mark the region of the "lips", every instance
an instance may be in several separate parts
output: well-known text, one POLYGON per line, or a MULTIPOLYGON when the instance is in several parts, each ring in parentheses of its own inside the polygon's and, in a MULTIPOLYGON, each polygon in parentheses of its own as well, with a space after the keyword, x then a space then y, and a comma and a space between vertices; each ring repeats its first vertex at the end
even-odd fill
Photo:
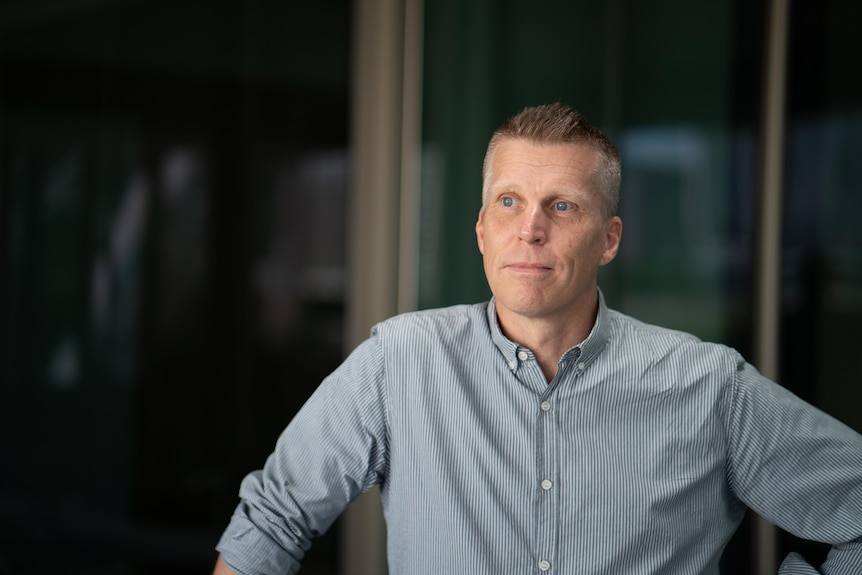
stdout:
POLYGON ((515 262, 506 265, 503 267, 512 271, 527 273, 535 273, 551 271, 553 268, 539 263, 523 262, 515 262))

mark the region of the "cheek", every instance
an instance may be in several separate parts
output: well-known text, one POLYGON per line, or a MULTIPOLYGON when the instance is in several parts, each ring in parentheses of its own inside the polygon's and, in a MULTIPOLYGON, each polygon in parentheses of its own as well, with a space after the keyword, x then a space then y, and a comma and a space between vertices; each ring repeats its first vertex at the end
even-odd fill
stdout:
POLYGON ((587 260, 590 261, 597 260, 603 256, 604 250, 604 243, 600 237, 596 234, 588 234, 569 238, 565 245, 566 253, 570 254, 574 260, 583 261, 587 260))
POLYGON ((480 241, 483 254, 487 254, 494 251, 495 247, 501 243, 501 231, 499 227, 495 227, 492 223, 486 223, 483 227, 480 236, 480 241))

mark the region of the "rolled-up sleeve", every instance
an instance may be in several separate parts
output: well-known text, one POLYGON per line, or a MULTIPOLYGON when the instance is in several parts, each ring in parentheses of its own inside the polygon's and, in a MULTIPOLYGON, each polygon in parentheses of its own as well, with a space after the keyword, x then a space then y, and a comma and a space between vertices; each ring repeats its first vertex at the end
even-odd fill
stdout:
MULTIPOLYGON (((730 425, 731 447, 731 485, 737 496, 766 519, 798 537, 834 546, 820 572, 832 575, 857 575, 862 572, 862 443, 862 436, 844 424, 760 375, 752 366, 742 363, 736 377, 730 425)), ((788 557, 781 573, 802 573, 801 556, 788 557)))
POLYGON ((352 500, 381 481, 385 474, 387 433, 383 362, 377 338, 373 337, 358 347, 343 364, 324 381, 283 432, 263 469, 245 476, 240 489, 240 502, 217 547, 225 563, 240 575, 281 575, 298 572, 301 561, 314 538, 324 533, 352 500))

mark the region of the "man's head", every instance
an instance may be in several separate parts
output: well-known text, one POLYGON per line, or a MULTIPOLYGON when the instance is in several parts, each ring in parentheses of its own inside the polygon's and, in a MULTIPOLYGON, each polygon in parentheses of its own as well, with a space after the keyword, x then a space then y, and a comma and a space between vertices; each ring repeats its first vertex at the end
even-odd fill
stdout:
POLYGON ((599 154, 596 183, 603 200, 605 217, 615 216, 617 210, 621 177, 621 165, 619 152, 610 140, 576 111, 560 103, 555 103, 525 109, 510 119, 494 132, 488 146, 483 165, 483 186, 482 205, 484 209, 488 201, 488 191, 491 175, 492 157, 499 143, 506 140, 521 139, 537 144, 549 144, 572 143, 583 144, 594 148, 599 154))
POLYGON ((614 214, 619 184, 619 155, 609 140, 574 112, 560 104, 525 110, 494 134, 486 157, 483 205, 476 226, 477 239, 489 285, 497 300, 497 314, 504 328, 522 320, 581 321, 595 311, 597 270, 616 257, 622 230, 622 221, 614 214))

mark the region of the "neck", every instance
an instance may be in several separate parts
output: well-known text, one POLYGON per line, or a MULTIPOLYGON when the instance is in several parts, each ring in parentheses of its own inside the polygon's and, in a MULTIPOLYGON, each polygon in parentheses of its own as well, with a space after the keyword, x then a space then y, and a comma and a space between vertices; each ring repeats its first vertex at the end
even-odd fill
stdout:
POLYGON ((548 316, 536 317, 519 315, 499 306, 497 308, 497 316, 502 331, 510 340, 531 350, 536 358, 548 382, 555 378, 559 360, 566 351, 584 341, 590 333, 595 323, 598 310, 598 297, 591 304, 575 312, 566 314, 552 314, 548 316))

